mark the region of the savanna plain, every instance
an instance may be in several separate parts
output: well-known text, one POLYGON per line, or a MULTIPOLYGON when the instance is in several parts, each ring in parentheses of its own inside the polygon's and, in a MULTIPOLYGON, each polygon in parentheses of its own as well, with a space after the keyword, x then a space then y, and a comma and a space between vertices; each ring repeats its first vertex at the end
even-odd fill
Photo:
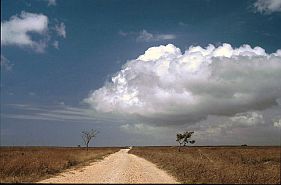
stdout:
MULTIPOLYGON (((151 146, 149 147, 134 147, 128 151, 129 155, 135 155, 153 163, 159 168, 165 171, 176 179, 179 183, 218 183, 225 184, 229 183, 240 184, 280 184, 280 156, 281 146, 270 146, 266 147, 256 146, 228 146, 210 147, 202 146, 182 147, 179 152, 177 146, 151 146)), ((88 151, 84 148, 72 147, 1 147, 0 154, 1 161, 0 170, 0 175, 1 183, 6 182, 10 183, 21 182, 36 182, 56 175, 69 169, 78 169, 94 163, 97 161, 102 161, 105 157, 118 151, 125 147, 90 147, 88 151)))
POLYGON ((82 167, 88 165, 92 162, 103 159, 104 157, 109 155, 120 150, 120 148, 116 147, 100 147, 90 148, 87 152, 85 148, 65 147, 1 147, 0 154, 1 163, 0 168, 0 177, 1 183, 35 182, 52 176, 71 168, 77 168, 82 167))
POLYGON ((179 152, 177 147, 136 147, 128 153, 131 153, 142 157, 156 164, 160 168, 164 169, 169 173, 177 178, 181 183, 216 183, 229 184, 227 183, 236 184, 280 184, 280 147, 239 147, 230 146, 228 147, 185 147, 179 152))

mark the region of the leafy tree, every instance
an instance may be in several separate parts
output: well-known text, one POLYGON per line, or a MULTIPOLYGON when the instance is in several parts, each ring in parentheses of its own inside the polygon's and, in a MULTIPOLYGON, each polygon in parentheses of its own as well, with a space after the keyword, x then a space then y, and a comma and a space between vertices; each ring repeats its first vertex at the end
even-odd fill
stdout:
POLYGON ((82 131, 82 135, 81 136, 83 140, 85 145, 86 145, 87 151, 88 151, 89 142, 94 138, 96 137, 96 136, 99 132, 99 131, 91 129, 90 131, 82 131))
POLYGON ((179 152, 181 147, 182 146, 186 146, 188 143, 193 144, 195 143, 195 140, 191 140, 192 134, 195 132, 193 131, 185 131, 183 134, 179 133, 177 134, 177 138, 176 140, 180 145, 178 149, 179 152))

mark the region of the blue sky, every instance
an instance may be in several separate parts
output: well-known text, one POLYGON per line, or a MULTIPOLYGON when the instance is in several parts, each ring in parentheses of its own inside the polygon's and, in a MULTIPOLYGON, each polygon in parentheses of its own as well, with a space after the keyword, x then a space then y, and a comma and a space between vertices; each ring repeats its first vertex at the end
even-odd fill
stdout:
MULTIPOLYGON (((277 90, 281 87, 276 82, 280 76, 280 54, 276 51, 281 48, 281 6, 279 0, 264 1, 260 0, 245 1, 241 0, 230 1, 214 0, 192 0, 188 1, 178 0, 174 1, 168 0, 119 1, 73 0, 31 0, 1 0, 1 145, 46 145, 75 146, 83 143, 80 134, 82 130, 93 128, 100 130, 100 134, 92 144, 99 146, 134 145, 168 145, 175 144, 175 134, 185 129, 194 129, 197 145, 212 144, 280 144, 280 94, 277 90), (252 47, 248 52, 258 51, 253 56, 240 60, 245 62, 241 64, 237 73, 230 70, 227 75, 247 74, 241 71, 245 63, 260 60, 269 64, 252 71, 249 67, 248 76, 244 78, 245 83, 249 81, 254 89, 247 89, 248 95, 253 95, 252 100, 240 106, 223 106, 218 110, 211 111, 211 103, 204 105, 206 109, 199 109, 194 112, 185 111, 177 114, 170 110, 192 110, 189 104, 180 105, 176 103, 187 99, 173 99, 172 103, 164 95, 159 103, 154 101, 158 92, 152 91, 150 98, 140 96, 143 87, 153 89, 159 82, 151 83, 157 77, 149 78, 150 71, 139 71, 133 63, 151 47, 174 45, 159 54, 171 62, 175 62, 174 55, 182 55, 168 52, 180 50, 182 54, 192 46, 200 46, 205 49, 210 43, 216 48, 228 48, 227 42, 234 50, 247 50, 240 47, 246 44, 252 47), (130 66, 131 73, 140 80, 132 81, 124 73, 129 95, 124 93, 124 84, 112 82, 112 77, 122 73, 126 66, 130 66), (146 109, 151 110, 160 105, 164 109, 152 115, 140 109, 135 109, 135 104, 129 104, 131 100, 147 104, 146 109), (132 94, 133 89, 137 89, 138 95, 124 103, 124 98, 132 94), (268 55, 273 55, 269 60, 260 50, 253 50, 258 45, 268 55), (114 104, 107 104, 112 96, 121 101, 114 104), (266 95, 261 93, 269 90, 273 93, 266 95), (260 137, 261 132, 271 136, 260 137), (269 85, 263 85, 263 80, 267 80, 269 85), (258 76, 259 73, 268 75, 258 76), (215 126, 215 122, 222 123, 215 126), (223 123, 229 123, 226 127, 223 123), (237 140, 237 134, 241 139, 237 140), (140 74, 145 74, 146 78, 140 74)), ((218 87, 210 85, 204 94, 224 94, 225 88, 217 91, 218 87)), ((188 85, 183 88, 196 97, 202 92, 188 85)), ((216 58, 210 60, 238 60, 241 54, 229 59, 216 58)), ((232 94, 238 93, 241 84, 235 84, 232 94)), ((211 72, 228 71, 222 65, 211 72)), ((167 92, 179 89, 178 85, 170 85, 167 92)), ((181 80, 175 79, 172 84, 182 84, 181 80)), ((141 58, 152 57, 153 52, 141 58)), ((193 80, 202 88, 199 82, 193 80)), ((152 69, 154 66, 145 66, 152 69)), ((149 62, 155 62, 153 58, 149 62)), ((172 98, 178 97, 172 94, 172 98)))

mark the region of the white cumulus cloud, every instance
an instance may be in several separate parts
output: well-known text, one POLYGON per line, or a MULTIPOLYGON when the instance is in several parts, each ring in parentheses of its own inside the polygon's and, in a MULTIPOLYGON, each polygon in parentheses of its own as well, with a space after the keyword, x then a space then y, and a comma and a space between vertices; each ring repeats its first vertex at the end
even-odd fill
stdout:
MULTIPOLYGON (((201 120, 206 119, 208 115, 229 116, 237 116, 238 120, 249 119, 244 115, 235 115, 238 113, 249 112, 255 112, 252 110, 263 110, 277 104, 277 100, 281 98, 281 58, 280 51, 268 55, 263 48, 244 45, 238 48, 234 48, 229 44, 225 43, 218 47, 211 44, 204 48, 197 46, 191 46, 183 53, 176 46, 169 44, 165 46, 151 47, 142 55, 134 59, 127 62, 120 71, 115 74, 110 82, 108 82, 101 88, 92 92, 84 101, 88 103, 93 109, 100 112, 131 116, 138 119, 142 122, 160 125, 162 124, 166 125, 175 124, 180 125, 197 122, 201 120)), ((254 121, 261 118, 257 115, 252 113, 250 117, 254 117, 254 121)), ((247 124, 253 123, 250 118, 247 124)))
POLYGON ((9 21, 7 21, 1 22, 1 45, 14 45, 22 47, 30 47, 40 52, 43 51, 46 46, 46 43, 42 40, 37 41, 33 40, 30 34, 31 33, 35 33, 44 36, 48 29, 48 17, 42 14, 29 13, 27 12, 22 11, 20 15, 18 16, 16 15, 11 17, 9 21))
POLYGON ((281 0, 257 0, 254 4, 254 6, 258 12, 263 13, 269 14, 275 12, 281 12, 281 0))

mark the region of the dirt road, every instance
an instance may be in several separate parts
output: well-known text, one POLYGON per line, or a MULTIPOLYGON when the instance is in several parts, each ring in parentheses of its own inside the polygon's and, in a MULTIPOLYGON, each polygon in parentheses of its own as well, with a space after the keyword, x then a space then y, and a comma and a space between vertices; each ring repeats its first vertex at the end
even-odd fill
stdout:
POLYGON ((110 155, 101 161, 92 163, 92 164, 81 169, 71 170, 67 172, 62 173, 55 177, 38 182, 40 183, 178 183, 175 179, 162 170, 158 168, 152 163, 142 158, 136 156, 132 154, 128 154, 129 149, 122 149, 120 151, 110 155))

